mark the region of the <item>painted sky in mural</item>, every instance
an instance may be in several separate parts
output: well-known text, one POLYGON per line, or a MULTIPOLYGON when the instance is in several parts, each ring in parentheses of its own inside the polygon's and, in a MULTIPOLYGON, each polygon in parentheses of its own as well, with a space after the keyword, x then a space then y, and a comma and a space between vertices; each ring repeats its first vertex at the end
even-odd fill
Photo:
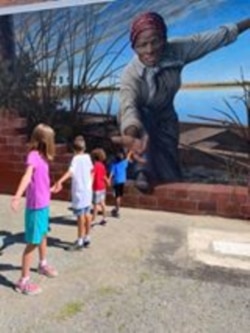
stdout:
MULTIPOLYGON (((105 5, 97 18, 100 32, 104 26, 107 36, 99 48, 105 52, 117 37, 121 36, 115 46, 114 51, 122 49, 120 56, 116 58, 113 65, 122 68, 116 73, 117 85, 119 85, 119 79, 123 66, 134 56, 129 43, 129 26, 135 14, 148 10, 158 11, 165 19, 168 25, 168 32, 169 38, 187 35, 215 28, 226 23, 233 23, 249 16, 250 0, 213 0, 188 0, 170 1, 160 0, 156 1, 146 0, 137 1, 131 0, 117 0, 108 2, 102 1, 105 5)), ((183 84, 236 82, 240 80, 243 72, 245 80, 250 80, 250 60, 249 33, 245 33, 233 44, 210 54, 186 67, 182 76, 183 84)), ((224 108, 224 100, 241 94, 239 89, 212 89, 181 90, 177 95, 175 102, 180 119, 188 122, 190 115, 211 115, 218 116, 214 109, 224 108)), ((20 12, 39 10, 50 8, 59 11, 59 7, 87 6, 87 3, 94 3, 95 1, 73 0, 69 1, 63 0, 51 1, 39 1, 35 4, 26 4, 11 6, 0 6, 0 14, 4 14, 6 10, 20 12)), ((242 121, 246 121, 243 106, 233 100, 241 115, 242 121)), ((117 113, 119 106, 116 98, 113 103, 112 113, 117 113)), ((100 97, 100 103, 104 100, 105 96, 100 97)))

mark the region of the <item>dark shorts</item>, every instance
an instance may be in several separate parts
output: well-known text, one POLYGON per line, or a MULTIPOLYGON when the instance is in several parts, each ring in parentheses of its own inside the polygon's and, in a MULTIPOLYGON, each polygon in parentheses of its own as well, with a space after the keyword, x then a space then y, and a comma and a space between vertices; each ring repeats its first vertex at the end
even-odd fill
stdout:
POLYGON ((113 188, 114 188, 114 194, 116 198, 118 197, 122 197, 124 192, 124 183, 118 183, 120 184, 115 184, 113 188))

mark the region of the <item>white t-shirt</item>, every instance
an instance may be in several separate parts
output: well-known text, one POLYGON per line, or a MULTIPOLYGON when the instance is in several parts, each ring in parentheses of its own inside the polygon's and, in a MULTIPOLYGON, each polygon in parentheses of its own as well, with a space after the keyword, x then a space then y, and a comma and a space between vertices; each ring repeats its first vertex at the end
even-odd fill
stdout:
POLYGON ((93 165, 89 154, 84 153, 82 154, 78 154, 74 156, 71 162, 69 170, 70 170, 72 177, 71 183, 71 187, 72 207, 75 209, 82 209, 91 205, 92 201, 92 181, 91 172, 93 168, 93 165))

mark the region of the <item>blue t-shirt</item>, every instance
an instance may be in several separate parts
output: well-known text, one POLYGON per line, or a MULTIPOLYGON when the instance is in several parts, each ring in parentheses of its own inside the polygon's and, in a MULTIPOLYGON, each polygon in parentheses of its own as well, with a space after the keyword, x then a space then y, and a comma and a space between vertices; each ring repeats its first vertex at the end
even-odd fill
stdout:
POLYGON ((128 160, 126 159, 122 160, 121 161, 112 163, 110 172, 111 171, 113 182, 115 184, 121 184, 126 182, 127 178, 127 174, 128 160))

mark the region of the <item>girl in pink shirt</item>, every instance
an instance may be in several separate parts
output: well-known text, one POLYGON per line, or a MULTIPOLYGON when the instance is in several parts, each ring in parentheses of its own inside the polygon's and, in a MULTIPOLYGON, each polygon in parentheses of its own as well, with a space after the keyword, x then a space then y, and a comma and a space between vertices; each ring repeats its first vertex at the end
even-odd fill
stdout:
POLYGON ((54 138, 54 132, 52 128, 44 124, 38 124, 33 131, 30 142, 30 147, 26 162, 26 170, 20 182, 16 192, 11 201, 11 206, 14 211, 18 210, 22 195, 26 192, 25 227, 25 241, 27 244, 24 250, 22 258, 22 270, 21 277, 15 286, 15 291, 28 295, 34 295, 41 292, 41 288, 36 284, 30 282, 30 267, 35 249, 38 248, 40 261, 38 268, 38 273, 49 277, 53 277, 57 276, 57 271, 47 264, 46 256, 47 248, 47 235, 49 227, 50 182, 49 175, 49 166, 48 162, 54 158, 55 149, 54 138))

